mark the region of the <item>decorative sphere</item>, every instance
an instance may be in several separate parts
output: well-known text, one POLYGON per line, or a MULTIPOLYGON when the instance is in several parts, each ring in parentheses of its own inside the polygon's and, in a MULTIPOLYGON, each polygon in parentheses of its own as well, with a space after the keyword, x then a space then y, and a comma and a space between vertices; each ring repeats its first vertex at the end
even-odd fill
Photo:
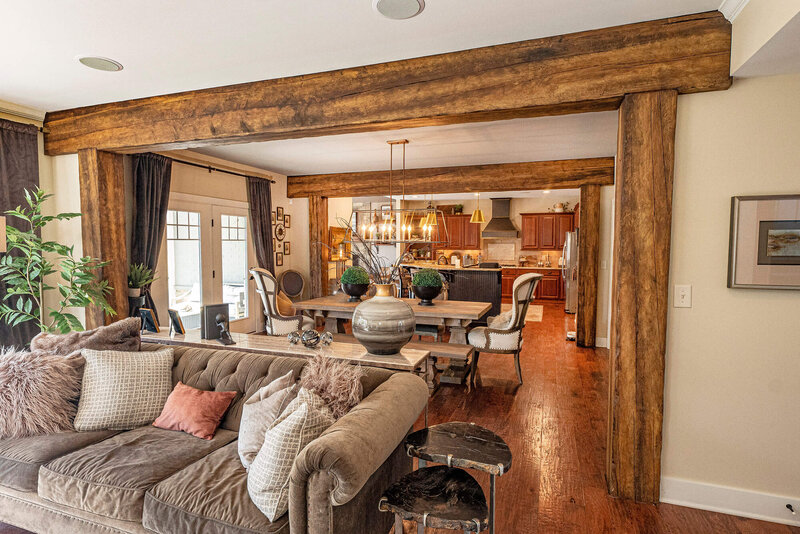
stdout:
POLYGON ((324 345, 330 345, 333 341, 333 335, 330 331, 326 331, 321 334, 320 339, 321 343, 324 345))
POLYGON ((320 334, 315 330, 304 330, 301 336, 301 341, 303 345, 309 348, 313 348, 317 346, 320 342, 320 334))
POLYGON ((298 331, 291 332, 287 337, 288 337, 288 341, 292 344, 296 344, 300 342, 302 334, 302 331, 298 330, 298 331))

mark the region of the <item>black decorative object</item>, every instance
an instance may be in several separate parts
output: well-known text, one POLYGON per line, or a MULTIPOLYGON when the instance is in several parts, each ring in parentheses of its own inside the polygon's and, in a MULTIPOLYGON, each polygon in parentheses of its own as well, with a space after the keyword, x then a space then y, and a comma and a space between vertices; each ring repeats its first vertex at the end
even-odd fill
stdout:
POLYGON ((360 302, 363 295, 366 294, 369 288, 370 284, 348 284, 342 283, 341 286, 344 293, 349 296, 348 302, 360 302))
POLYGON ((320 336, 320 340, 322 344, 327 346, 331 344, 333 341, 333 335, 332 333, 328 331, 324 331, 320 336))
POLYGON ((220 330, 216 321, 216 317, 221 314, 227 316, 229 309, 229 304, 214 304, 201 307, 201 339, 219 339, 220 335, 220 330))
POLYGON ((218 341, 221 344, 226 346, 235 344, 231 337, 229 330, 228 319, 227 315, 220 313, 215 316, 215 320, 216 324, 220 331, 218 341))
POLYGON ((297 344, 301 341, 302 333, 304 333, 300 330, 289 333, 287 337, 288 341, 292 344, 297 344))
POLYGON ((420 286, 412 285, 412 290, 416 297, 420 298, 419 306, 433 306, 434 304, 432 301, 442 292, 442 286, 420 286))
POLYGON ((308 348, 315 348, 320 344, 321 338, 320 334, 315 330, 304 330, 301 336, 301 341, 304 346, 308 348))

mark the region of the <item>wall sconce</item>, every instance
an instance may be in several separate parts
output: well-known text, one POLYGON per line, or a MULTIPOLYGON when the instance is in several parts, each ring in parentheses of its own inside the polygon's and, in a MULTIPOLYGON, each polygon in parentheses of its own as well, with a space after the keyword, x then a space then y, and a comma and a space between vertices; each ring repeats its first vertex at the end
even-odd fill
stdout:
POLYGON ((6 216, 0 216, 0 253, 4 253, 7 251, 6 228, 6 216))

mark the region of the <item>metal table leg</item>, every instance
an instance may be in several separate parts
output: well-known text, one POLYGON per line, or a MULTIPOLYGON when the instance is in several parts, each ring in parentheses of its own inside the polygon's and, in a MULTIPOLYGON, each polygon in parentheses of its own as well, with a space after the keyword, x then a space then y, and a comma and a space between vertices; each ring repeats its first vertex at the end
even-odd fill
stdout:
POLYGON ((490 496, 489 519, 489 533, 494 534, 495 530, 495 488, 496 476, 491 474, 490 479, 490 496))

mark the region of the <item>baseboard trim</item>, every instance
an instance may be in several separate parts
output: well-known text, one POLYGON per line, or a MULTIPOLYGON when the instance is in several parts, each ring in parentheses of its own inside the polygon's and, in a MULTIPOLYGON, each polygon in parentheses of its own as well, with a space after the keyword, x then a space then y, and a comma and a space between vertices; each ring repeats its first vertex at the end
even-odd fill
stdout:
POLYGON ((787 502, 792 504, 796 510, 800 509, 800 497, 790 497, 750 491, 737 488, 707 484, 689 480, 662 476, 660 501, 666 503, 761 520, 795 526, 800 526, 800 516, 794 516, 786 507, 787 502))
POLYGON ((609 339, 607 338, 601 338, 597 337, 595 340, 595 347, 604 348, 609 348, 609 339))

